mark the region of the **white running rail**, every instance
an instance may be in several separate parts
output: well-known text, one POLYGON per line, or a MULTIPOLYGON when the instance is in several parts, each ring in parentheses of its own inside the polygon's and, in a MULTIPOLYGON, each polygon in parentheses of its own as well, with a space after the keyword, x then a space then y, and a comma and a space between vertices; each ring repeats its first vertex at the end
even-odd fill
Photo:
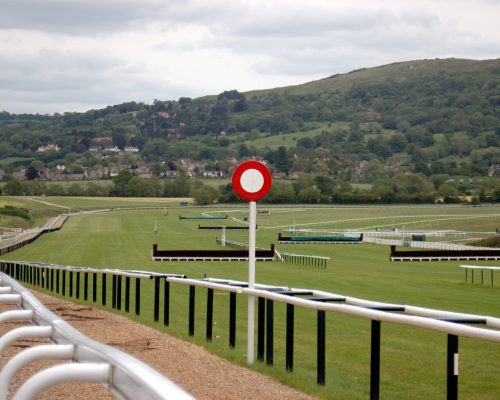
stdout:
POLYGON ((0 338, 0 358, 6 348, 15 341, 22 338, 40 337, 49 339, 51 343, 29 348, 19 353, 8 361, 0 371, 0 400, 6 400, 10 382, 19 370, 31 362, 44 359, 59 359, 73 362, 50 367, 29 378, 13 395, 13 400, 25 400, 35 398, 37 394, 50 386, 65 382, 81 381, 101 383, 114 395, 120 399, 164 399, 187 400, 193 397, 161 374, 144 363, 121 351, 88 338, 51 312, 26 289, 9 276, 0 272, 0 303, 16 305, 21 308, 0 313, 0 324, 12 320, 24 320, 32 324, 11 330, 0 338))

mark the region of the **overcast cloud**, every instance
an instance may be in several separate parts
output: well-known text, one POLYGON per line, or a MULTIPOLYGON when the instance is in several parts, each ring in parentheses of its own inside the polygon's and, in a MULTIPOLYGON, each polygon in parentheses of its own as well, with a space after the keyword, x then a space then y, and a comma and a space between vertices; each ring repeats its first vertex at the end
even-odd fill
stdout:
POLYGON ((414 59, 455 57, 460 58, 487 59, 500 58, 500 0, 415 0, 411 1, 385 0, 54 0, 0 0, 0 110, 16 113, 31 112, 48 113, 86 110, 133 100, 150 103, 155 99, 176 99, 182 96, 195 97, 235 89, 242 91, 302 83, 355 69, 414 59))

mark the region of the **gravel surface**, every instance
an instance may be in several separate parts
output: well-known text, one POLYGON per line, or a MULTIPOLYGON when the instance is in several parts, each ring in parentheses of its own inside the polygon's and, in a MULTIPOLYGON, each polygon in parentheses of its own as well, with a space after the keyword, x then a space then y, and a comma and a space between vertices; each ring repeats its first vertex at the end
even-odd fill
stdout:
MULTIPOLYGON (((305 400, 314 398, 279 383, 268 377, 233 364, 209 353, 202 347, 183 341, 117 315, 101 310, 76 304, 39 293, 33 292, 49 309, 87 336, 103 343, 119 348, 148 364, 181 386, 198 399, 276 399, 305 400)), ((100 385, 79 383, 59 385, 43 392, 38 399, 108 399, 113 397, 100 385)), ((0 356, 0 368, 15 354, 27 347, 47 342, 40 339, 25 341, 18 341, 0 356)), ((18 388, 27 377, 37 370, 58 362, 44 362, 31 363, 17 375, 10 389, 18 388)), ((15 326, 23 326, 22 322, 0 325, 0 335, 15 326)), ((0 304, 0 312, 13 308, 0 304)))

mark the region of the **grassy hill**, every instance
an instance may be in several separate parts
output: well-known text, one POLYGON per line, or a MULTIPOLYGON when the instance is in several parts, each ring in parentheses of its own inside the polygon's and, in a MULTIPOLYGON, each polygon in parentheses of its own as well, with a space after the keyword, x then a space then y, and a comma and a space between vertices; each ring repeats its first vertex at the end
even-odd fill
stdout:
POLYGON ((390 80, 402 82, 409 80, 433 77, 440 74, 481 73, 488 70, 500 68, 500 59, 486 60, 483 61, 475 60, 450 58, 448 59, 434 59, 416 60, 401 62, 375 67, 358 69, 345 74, 338 74, 319 80, 298 85, 264 90, 244 92, 247 96, 258 95, 266 95, 273 93, 300 95, 318 94, 325 92, 334 92, 340 90, 349 90, 353 85, 368 84, 375 84, 390 80))
MULTIPOLYGON (((234 158, 262 157, 270 161, 272 168, 279 172, 314 172, 319 161, 326 164, 322 169, 334 176, 339 170, 348 171, 348 179, 353 179, 354 163, 375 160, 425 174, 474 175, 486 175, 490 167, 500 163, 500 122, 498 118, 500 70, 500 59, 480 61, 456 59, 407 61, 373 68, 366 68, 300 85, 241 93, 235 90, 226 91, 218 95, 194 99, 183 97, 176 101, 156 101, 151 105, 129 102, 83 113, 67 113, 60 115, 15 115, 0 112, 0 165, 11 174, 20 164, 52 167, 62 164, 71 172, 117 164, 133 165, 143 160, 154 162, 175 162, 186 158, 214 162, 234 158), (139 154, 105 154, 102 149, 113 145, 123 148, 127 145, 139 148, 139 154), (283 146, 288 151, 287 162, 277 163, 275 151, 283 146), (38 147, 53 143, 58 144, 60 151, 37 152, 38 147)), ((227 165, 217 166, 227 170, 227 165)))

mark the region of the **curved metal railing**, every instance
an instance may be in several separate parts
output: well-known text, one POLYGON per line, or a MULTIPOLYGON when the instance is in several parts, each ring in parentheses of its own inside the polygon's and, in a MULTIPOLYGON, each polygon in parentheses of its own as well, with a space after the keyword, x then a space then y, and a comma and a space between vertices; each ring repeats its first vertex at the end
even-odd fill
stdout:
POLYGON ((0 337, 0 357, 8 346, 17 340, 29 337, 47 338, 52 343, 28 348, 10 359, 0 371, 0 400, 6 400, 10 381, 21 368, 32 361, 43 359, 61 359, 73 362, 47 368, 28 379, 13 396, 14 400, 31 399, 47 387, 63 382, 76 381, 98 382, 104 385, 117 397, 123 399, 173 399, 186 400, 194 398, 158 372, 139 360, 119 350, 95 341, 85 336, 46 308, 26 289, 9 276, 0 272, 0 303, 17 305, 19 309, 7 311, 0 314, 0 324, 12 320, 23 320, 33 323, 29 326, 23 326, 12 330, 0 337))

